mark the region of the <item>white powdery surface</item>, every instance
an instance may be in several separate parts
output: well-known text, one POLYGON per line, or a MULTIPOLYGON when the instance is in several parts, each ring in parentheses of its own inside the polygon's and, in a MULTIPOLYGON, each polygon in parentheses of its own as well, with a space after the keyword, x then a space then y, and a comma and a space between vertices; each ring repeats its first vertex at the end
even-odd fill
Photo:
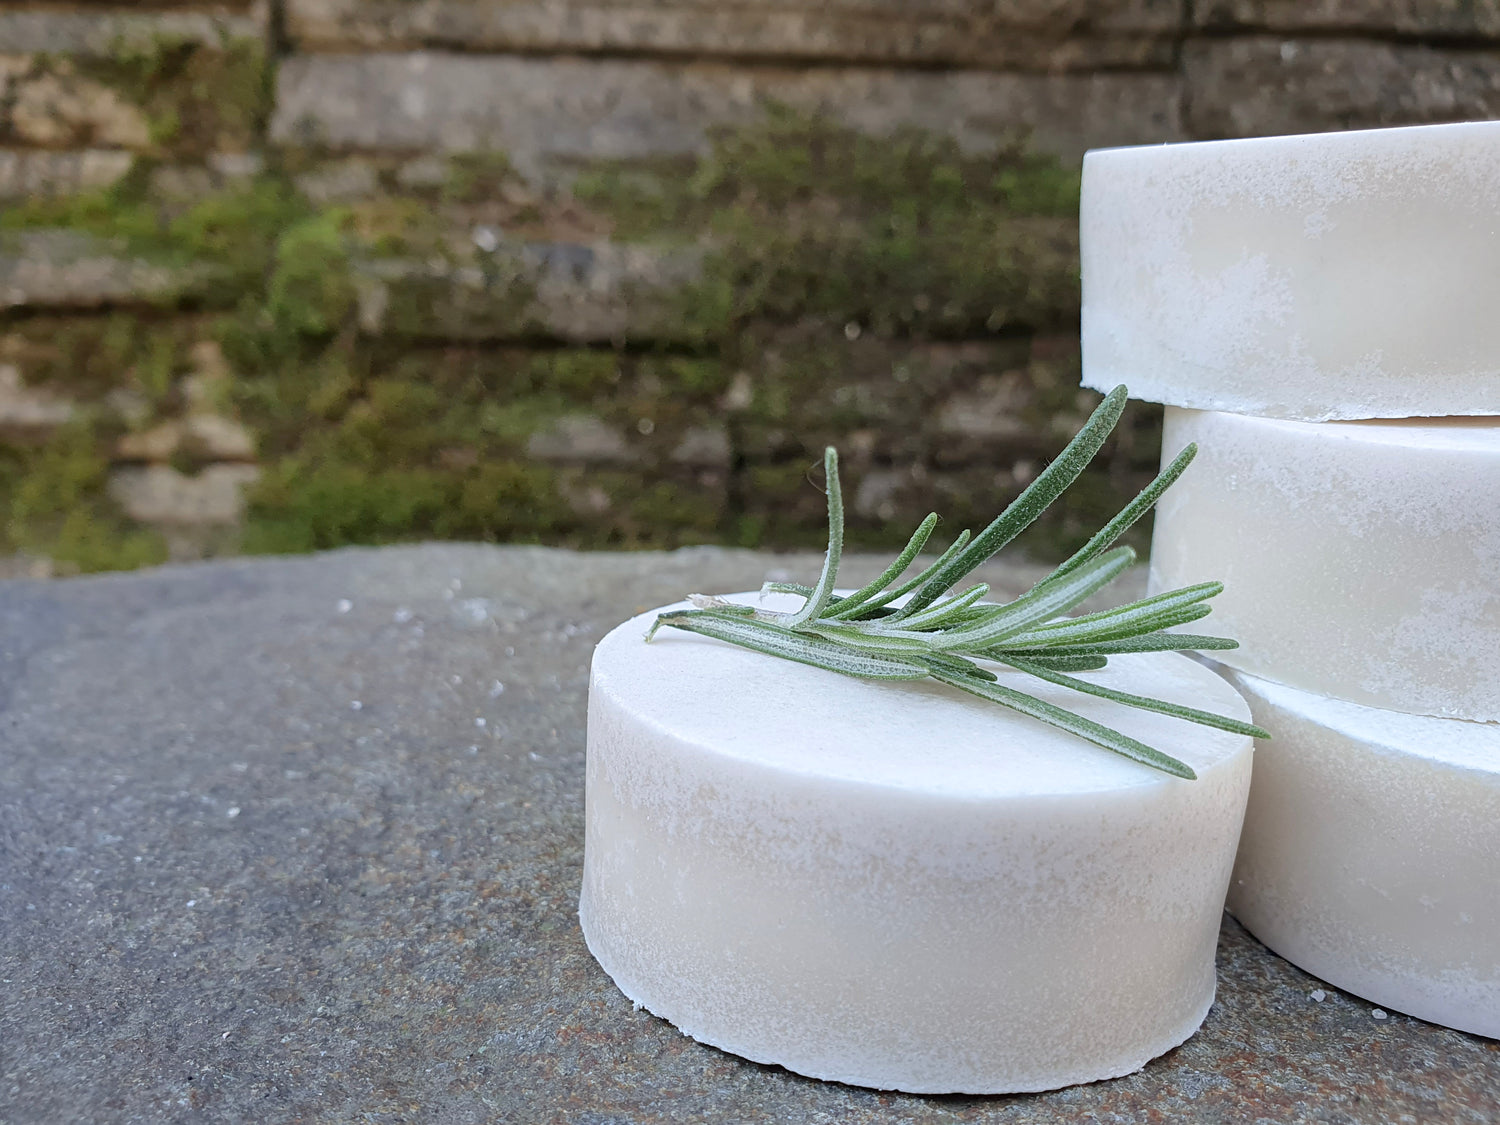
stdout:
POLYGON ((1093 151, 1085 159, 1081 213, 1083 384, 1104 391, 1123 381, 1135 397, 1182 407, 1308 420, 1500 414, 1500 231, 1500 121, 1093 151))
POLYGON ((1406 715, 1323 698, 1226 669, 1225 675, 1250 701, 1256 720, 1275 736, 1257 748, 1251 797, 1228 903, 1232 912, 1264 944, 1312 974, 1387 1008, 1480 1035, 1500 1035, 1500 725, 1406 715))
POLYGON ((1158 504, 1149 581, 1153 593, 1211 579, 1226 583, 1209 619, 1188 629, 1236 637, 1242 647, 1214 655, 1225 664, 1308 691, 1386 709, 1483 721, 1500 720, 1500 678, 1495 672, 1500 633, 1500 420, 1467 418, 1347 423, 1303 423, 1168 408, 1164 436, 1164 458, 1174 457, 1190 440, 1199 443, 1199 457, 1158 504))
MULTIPOLYGON (((611 631, 594 654, 589 705, 586 856, 580 915, 589 948, 626 995, 702 1042, 813 1077, 924 1093, 1040 1090, 1128 1073, 1192 1035, 1212 1002, 1219 918, 1248 788, 1251 740, 1097 700, 1011 674, 1002 680, 1125 731, 1194 766, 1199 781, 1173 779, 999 707, 932 683, 880 683, 844 677, 667 628, 643 643, 653 612, 611 631)), ((1118 658, 1097 678, 1118 687, 1244 718, 1246 706, 1222 680, 1188 658, 1168 654, 1118 658)))

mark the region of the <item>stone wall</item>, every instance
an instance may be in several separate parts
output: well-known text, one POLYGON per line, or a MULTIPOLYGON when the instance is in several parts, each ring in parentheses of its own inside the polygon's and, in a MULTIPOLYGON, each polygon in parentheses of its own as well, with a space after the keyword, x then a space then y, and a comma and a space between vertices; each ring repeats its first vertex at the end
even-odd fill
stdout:
MULTIPOLYGON (((541 540, 585 545, 804 544, 821 535, 822 498, 811 477, 824 443, 842 447, 856 541, 893 543, 932 506, 956 529, 987 518, 1052 456, 1093 402, 1077 389, 1076 166, 1088 146, 1489 117, 1500 114, 1500 0, 410 0, 8 3, 0 14, 0 549, 65 569, 93 569, 228 551, 292 550, 423 537, 541 540)), ((1139 408, 1067 504, 1031 541, 1037 553, 1060 551, 1151 472, 1158 418, 1139 408)))

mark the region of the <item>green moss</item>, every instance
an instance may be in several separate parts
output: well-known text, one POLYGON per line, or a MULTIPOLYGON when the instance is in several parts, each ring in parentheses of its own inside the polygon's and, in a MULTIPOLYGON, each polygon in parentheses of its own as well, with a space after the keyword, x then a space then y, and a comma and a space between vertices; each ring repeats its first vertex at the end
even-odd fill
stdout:
POLYGON ((704 218, 692 188, 696 166, 695 162, 668 159, 645 162, 603 163, 580 172, 572 182, 572 192, 575 198, 608 214, 614 225, 615 236, 626 240, 688 238, 704 218))
POLYGON ((188 370, 188 349, 199 326, 191 319, 156 319, 118 311, 109 315, 84 317, 42 316, 19 320, 8 326, 0 320, 0 335, 4 335, 8 360, 17 364, 28 383, 94 403, 117 387, 140 393, 153 406, 168 402, 177 378, 188 370))
POLYGON ((346 210, 350 232, 366 253, 377 256, 447 257, 447 242, 452 232, 442 213, 428 202, 418 198, 395 196, 349 203, 346 210))
POLYGON ((620 548, 672 548, 721 540, 724 515, 724 494, 711 488, 695 487, 686 480, 643 479, 639 474, 612 471, 587 473, 588 484, 602 491, 610 500, 610 508, 591 519, 578 538, 584 546, 620 548))
POLYGON ((611 391, 621 381, 621 357, 611 350, 561 349, 534 355, 526 362, 523 376, 527 381, 527 389, 537 395, 553 394, 564 400, 575 402, 586 402, 611 391))
POLYGON ((283 236, 292 232, 298 224, 318 219, 324 227, 343 221, 341 213, 317 215, 281 176, 266 175, 212 194, 183 209, 174 209, 147 196, 142 172, 109 189, 67 197, 33 199, 0 211, 0 232, 63 227, 110 241, 112 249, 166 265, 196 269, 203 276, 194 291, 198 300, 220 306, 230 305, 248 295, 259 297, 283 236))
POLYGON ((441 194, 445 201, 453 203, 472 203, 492 198, 501 192, 507 182, 515 179, 515 172, 505 154, 499 151, 480 151, 454 154, 448 158, 448 177, 441 194))
POLYGON ((166 224, 163 244, 184 260, 240 261, 263 269, 269 264, 272 246, 290 226, 306 219, 311 209, 283 178, 269 174, 206 197, 166 224))
POLYGON ((302 336, 330 335, 342 325, 353 308, 356 297, 349 272, 349 254, 344 230, 348 216, 337 210, 328 210, 288 228, 276 242, 273 269, 266 290, 266 310, 271 320, 284 332, 302 336))
POLYGON ((167 547, 158 533, 131 525, 107 495, 108 464, 93 420, 84 420, 62 427, 38 450, 0 445, 0 498, 9 514, 0 536, 6 549, 52 558, 66 570, 81 572, 136 568, 165 561, 167 547))
POLYGON ((1077 314, 1075 234, 1079 173, 1017 147, 983 155, 965 154, 951 138, 913 129, 875 138, 821 119, 773 109, 760 125, 721 132, 711 154, 686 178, 677 167, 622 165, 598 169, 574 185, 581 198, 610 215, 627 236, 671 238, 702 229, 711 232, 716 248, 704 282, 685 295, 681 316, 708 342, 758 319, 785 321, 813 315, 889 334, 977 335, 1011 324, 1065 325, 1077 314))
POLYGON ((0 231, 63 228, 122 242, 130 248, 160 248, 164 238, 164 225, 161 211, 144 197, 145 169, 138 161, 139 172, 132 173, 111 188, 70 195, 48 196, 31 196, 0 209, 0 231))
POLYGON ((640 366, 644 375, 659 381, 667 395, 673 399, 683 396, 699 400, 715 398, 727 390, 729 375, 723 361, 717 357, 683 356, 654 356, 643 359, 640 366))

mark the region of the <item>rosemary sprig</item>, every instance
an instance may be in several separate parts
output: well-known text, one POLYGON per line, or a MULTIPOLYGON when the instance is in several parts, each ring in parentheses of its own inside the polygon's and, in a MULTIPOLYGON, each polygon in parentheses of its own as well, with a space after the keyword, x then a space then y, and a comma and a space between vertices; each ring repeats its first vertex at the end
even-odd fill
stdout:
POLYGON ((1188 765, 1113 729, 1006 685, 975 660, 996 662, 1063 688, 1262 740, 1271 736, 1257 726, 1192 708, 1112 689, 1072 675, 1105 667, 1110 656, 1143 652, 1232 649, 1238 643, 1228 638, 1167 631, 1210 614, 1207 601, 1222 591, 1221 583, 1203 583, 1074 618, 1062 616, 1115 579, 1135 561, 1135 551, 1112 544, 1150 508, 1187 467, 1197 451, 1191 444, 1083 547, 1020 597, 1003 605, 982 601, 989 588, 981 584, 955 595, 952 588, 1029 526, 1079 475, 1116 425, 1128 397, 1124 386, 1112 390, 1062 453, 977 537, 964 530, 937 560, 908 581, 894 586, 924 547, 939 519, 934 512, 923 521, 903 551, 877 579, 847 597, 834 594, 844 535, 843 505, 836 450, 825 450, 830 542, 817 584, 767 583, 766 590, 802 595, 805 604, 793 613, 778 613, 693 594, 694 608, 659 614, 646 639, 665 625, 834 672, 866 678, 912 680, 930 678, 1030 716, 1141 763, 1186 780, 1197 776, 1188 765))

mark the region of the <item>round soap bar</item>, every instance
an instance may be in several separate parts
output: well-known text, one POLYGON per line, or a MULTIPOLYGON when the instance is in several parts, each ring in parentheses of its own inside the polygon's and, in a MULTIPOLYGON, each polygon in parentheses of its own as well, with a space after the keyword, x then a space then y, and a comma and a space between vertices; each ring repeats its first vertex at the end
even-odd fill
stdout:
POLYGON ((1149 582, 1154 592, 1216 578, 1226 585, 1202 631, 1235 637, 1242 647, 1214 655, 1225 664, 1308 691, 1386 709, 1483 721, 1500 720, 1500 579, 1500 419, 1437 419, 1400 422, 1303 423, 1167 409, 1163 457, 1173 458, 1189 440, 1199 443, 1199 457, 1158 504, 1149 582))
POLYGON ((1500 121, 1102 150, 1085 157, 1081 209, 1083 383, 1104 391, 1123 381, 1135 397, 1177 406, 1307 420, 1500 414, 1500 221, 1500 121))
MULTIPOLYGON (((1120 706, 1011 674, 1004 681, 1121 729, 1192 765, 1198 781, 1173 778, 935 682, 860 681, 665 627, 647 644, 648 613, 611 631, 594 653, 589 703, 585 866, 579 915, 588 947, 625 995, 701 1042, 812 1077, 921 1093, 1034 1091, 1127 1074, 1191 1036, 1212 1004, 1216 936, 1249 784, 1251 739, 1120 706)), ((1117 657, 1100 682, 1243 718, 1247 708, 1222 679, 1185 656, 1117 657)))
POLYGON ((1468 1032, 1500 1038, 1500 725, 1407 715, 1315 696, 1227 669, 1228 677, 1250 701, 1256 721, 1275 736, 1257 748, 1249 807, 1229 897, 1230 911, 1263 943, 1306 971, 1377 1004, 1468 1032))

